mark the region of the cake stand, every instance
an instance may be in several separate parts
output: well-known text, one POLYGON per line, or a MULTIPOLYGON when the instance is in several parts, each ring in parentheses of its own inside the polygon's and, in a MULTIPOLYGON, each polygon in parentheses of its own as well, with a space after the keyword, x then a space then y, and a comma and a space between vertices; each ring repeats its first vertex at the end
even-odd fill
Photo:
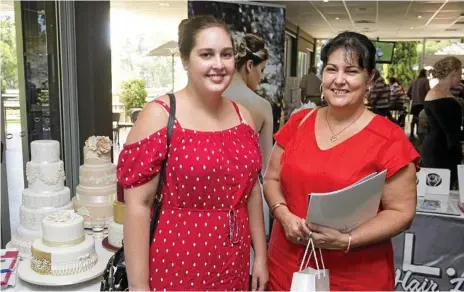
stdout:
POLYGON ((84 272, 76 274, 71 275, 61 276, 45 275, 39 274, 32 270, 31 265, 31 259, 24 259, 19 263, 18 272, 19 277, 23 280, 29 283, 37 285, 48 286, 63 286, 76 284, 91 280, 102 275, 108 263, 109 257, 98 254, 98 260, 95 266, 88 270, 84 272))
POLYGON ((109 251, 114 252, 116 252, 121 248, 117 247, 116 247, 110 244, 109 241, 108 237, 105 237, 102 242, 102 244, 103 248, 104 248, 109 251))

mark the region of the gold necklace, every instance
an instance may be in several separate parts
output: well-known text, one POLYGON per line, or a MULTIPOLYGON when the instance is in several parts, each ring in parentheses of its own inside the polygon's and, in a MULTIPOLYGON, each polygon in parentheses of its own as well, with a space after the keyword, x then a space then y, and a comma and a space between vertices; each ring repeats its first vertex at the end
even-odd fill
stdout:
POLYGON ((364 108, 360 115, 352 122, 336 134, 335 134, 330 125, 328 119, 327 115, 328 109, 326 110, 325 115, 326 121, 329 128, 332 134, 331 138, 330 136, 330 140, 333 144, 334 143, 337 141, 337 136, 347 129, 349 127, 352 125, 361 117, 365 110, 365 108, 364 108))

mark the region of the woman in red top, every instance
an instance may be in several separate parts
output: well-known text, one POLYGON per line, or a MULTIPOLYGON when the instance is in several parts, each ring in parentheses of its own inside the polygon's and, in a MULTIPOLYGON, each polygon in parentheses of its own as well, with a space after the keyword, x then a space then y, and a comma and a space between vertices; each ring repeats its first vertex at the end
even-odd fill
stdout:
POLYGON ((394 278, 393 252, 390 239, 407 228, 414 218, 416 202, 416 173, 419 156, 399 127, 388 120, 365 109, 363 100, 371 84, 375 66, 375 46, 363 35, 352 32, 344 32, 324 46, 321 56, 323 67, 322 89, 329 106, 313 111, 309 109, 300 111, 291 117, 289 121, 275 136, 276 141, 264 181, 265 197, 275 217, 268 254, 268 262, 270 274, 269 290, 289 290, 293 273, 298 271, 308 237, 312 236, 316 248, 322 249, 325 266, 330 272, 330 290, 394 290, 394 278), (305 223, 309 194, 313 192, 329 192, 346 187, 374 172, 380 172, 387 169, 387 178, 377 216, 346 234, 330 228, 305 223))
POLYGON ((262 165, 258 141, 251 116, 247 110, 221 96, 232 80, 235 64, 231 36, 225 24, 209 16, 198 16, 182 21, 179 27, 179 50, 189 79, 187 87, 176 93, 176 119, 166 165, 166 174, 162 187, 163 203, 156 231, 150 247, 148 243, 150 212, 156 191, 159 170, 166 155, 166 127, 169 110, 167 97, 163 96, 145 107, 131 131, 119 158, 117 173, 119 181, 125 189, 125 203, 124 244, 130 290, 249 290, 250 248, 252 242, 256 257, 252 265, 252 289, 264 290, 268 277, 261 193, 257 178, 262 165))

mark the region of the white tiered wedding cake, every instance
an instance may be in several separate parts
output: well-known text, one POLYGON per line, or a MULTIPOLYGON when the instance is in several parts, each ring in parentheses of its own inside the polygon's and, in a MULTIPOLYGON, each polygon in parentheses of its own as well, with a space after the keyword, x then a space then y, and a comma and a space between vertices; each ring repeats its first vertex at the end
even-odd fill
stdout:
POLYGON ((72 204, 70 201, 70 192, 69 188, 64 186, 65 174, 63 161, 60 160, 60 149, 58 141, 50 140, 39 140, 31 142, 31 161, 26 163, 26 174, 28 186, 22 193, 22 204, 20 207, 20 224, 17 229, 17 233, 12 238, 11 245, 19 250, 23 256, 31 255, 31 245, 34 240, 42 236, 41 222, 48 214, 62 210, 72 209, 72 204))
POLYGON ((101 136, 92 136, 85 142, 84 151, 84 165, 80 166, 79 175, 80 184, 76 188, 76 196, 73 198, 74 208, 76 212, 84 217, 86 228, 91 228, 94 222, 102 222, 105 227, 107 220, 113 216, 113 203, 116 193, 116 167, 111 161, 110 153, 112 144, 111 140, 107 137, 101 136))
POLYGON ((94 267, 98 261, 98 256, 95 250, 95 245, 93 237, 84 233, 84 222, 83 217, 70 210, 49 214, 42 222, 43 236, 32 243, 32 255, 31 266, 32 270, 39 274, 46 275, 61 276, 72 275, 87 271, 94 267))

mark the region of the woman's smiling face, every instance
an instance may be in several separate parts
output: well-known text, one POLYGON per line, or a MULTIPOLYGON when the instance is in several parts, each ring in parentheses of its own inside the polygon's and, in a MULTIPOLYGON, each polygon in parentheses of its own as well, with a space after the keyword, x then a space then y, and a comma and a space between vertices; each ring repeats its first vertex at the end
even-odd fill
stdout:
POLYGON ((322 82, 322 87, 323 93, 329 105, 335 107, 343 107, 362 103, 371 79, 366 69, 364 69, 359 66, 356 54, 351 54, 343 48, 340 48, 333 51, 328 57, 328 61, 323 71, 322 82))

